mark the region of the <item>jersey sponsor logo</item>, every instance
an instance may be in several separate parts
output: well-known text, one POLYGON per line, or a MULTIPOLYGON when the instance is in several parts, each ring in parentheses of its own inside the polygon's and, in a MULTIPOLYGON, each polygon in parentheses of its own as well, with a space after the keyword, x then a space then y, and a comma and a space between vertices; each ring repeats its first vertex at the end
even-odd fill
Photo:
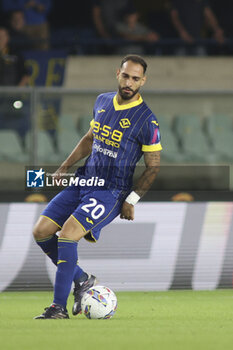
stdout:
POLYGON ((157 126, 159 126, 158 122, 153 120, 152 123, 153 123, 157 126))
POLYGON ((112 146, 116 148, 119 148, 120 146, 120 144, 111 140, 107 139, 106 138, 101 136, 97 134, 96 136, 94 133, 94 138, 95 138, 108 145, 112 146))
POLYGON ((122 119, 121 119, 119 123, 122 128, 128 128, 132 125, 131 124, 129 120, 130 119, 124 118, 122 119))
POLYGON ((108 156, 110 157, 117 158, 117 152, 115 152, 111 150, 104 148, 103 148, 99 145, 95 143, 94 142, 93 148, 98 152, 103 153, 103 154, 108 156))
POLYGON ((108 145, 118 148, 120 147, 120 144, 123 134, 124 133, 116 129, 112 129, 110 126, 106 125, 101 126, 100 122, 94 121, 92 128, 93 128, 93 133, 94 137, 102 142, 106 143, 108 145))
POLYGON ((27 181, 26 183, 27 187, 44 187, 44 178, 45 172, 41 167, 40 170, 27 170, 27 181))
POLYGON ((99 111, 98 109, 98 114, 105 112, 105 109, 100 109, 99 111))

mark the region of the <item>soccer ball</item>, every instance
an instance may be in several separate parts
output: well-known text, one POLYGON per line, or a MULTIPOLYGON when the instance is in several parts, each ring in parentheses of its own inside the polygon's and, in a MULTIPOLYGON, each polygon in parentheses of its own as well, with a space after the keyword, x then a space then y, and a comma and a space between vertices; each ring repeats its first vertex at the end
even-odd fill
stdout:
POLYGON ((115 313, 117 308, 117 298, 114 292, 110 288, 98 285, 91 288, 87 291, 84 294, 81 301, 81 306, 83 314, 89 319, 108 319, 112 317, 115 313))

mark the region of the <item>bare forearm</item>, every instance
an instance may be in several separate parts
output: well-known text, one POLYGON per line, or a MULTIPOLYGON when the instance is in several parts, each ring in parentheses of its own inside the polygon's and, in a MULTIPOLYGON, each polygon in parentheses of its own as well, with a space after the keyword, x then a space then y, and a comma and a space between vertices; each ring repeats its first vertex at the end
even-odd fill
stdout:
POLYGON ((159 171, 159 168, 155 167, 150 167, 146 169, 140 177, 135 187, 134 191, 141 197, 147 192, 155 180, 159 171))
POLYGON ((93 21, 97 30, 99 35, 103 37, 108 37, 108 33, 106 31, 102 21, 101 15, 101 11, 99 7, 94 7, 93 10, 92 14, 93 18, 93 21))
POLYGON ((185 31, 185 28, 181 22, 179 16, 178 12, 176 10, 172 10, 171 15, 172 21, 174 26, 180 35, 183 31, 185 31))
POLYGON ((145 171, 143 173, 140 177, 135 187, 134 191, 132 191, 126 199, 122 206, 120 218, 130 220, 134 220, 134 206, 140 198, 137 198, 138 196, 141 197, 146 193, 151 186, 155 179, 159 171, 160 159, 160 151, 155 151, 157 152, 148 152, 144 153, 144 159, 146 167, 145 171))
POLYGON ((148 152, 144 154, 144 158, 146 166, 146 168, 136 184, 134 191, 141 197, 147 192, 155 180, 159 171, 160 163, 160 152, 148 152))
POLYGON ((219 44, 223 44, 225 40, 224 33, 223 29, 220 26, 216 17, 210 8, 207 7, 205 10, 205 14, 208 24, 213 31, 214 35, 214 37, 217 41, 219 44))
POLYGON ((214 32, 215 31, 219 29, 219 24, 216 17, 210 8, 205 8, 205 13, 206 19, 208 23, 208 24, 214 32))
POLYGON ((188 32, 182 23, 180 19, 178 11, 174 10, 172 10, 171 15, 172 20, 173 24, 177 31, 181 39, 188 43, 192 43, 194 39, 188 32))

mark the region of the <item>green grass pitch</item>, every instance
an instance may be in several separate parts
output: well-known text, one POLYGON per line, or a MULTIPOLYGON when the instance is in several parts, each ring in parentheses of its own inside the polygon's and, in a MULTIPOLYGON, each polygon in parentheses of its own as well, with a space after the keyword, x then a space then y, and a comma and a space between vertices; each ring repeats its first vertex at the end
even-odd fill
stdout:
POLYGON ((52 292, 5 292, 0 294, 0 350, 37 350, 42 349, 71 350, 103 350, 107 349, 112 350, 136 349, 145 350, 151 349, 156 350, 194 350, 209 349, 213 350, 220 349, 229 350, 233 349, 233 290, 218 290, 216 291, 179 291, 157 292, 117 292, 118 302, 118 309, 113 318, 108 320, 87 320, 83 314, 76 317, 71 316, 72 298, 70 294, 68 307, 71 319, 67 320, 34 320, 33 317, 41 313, 45 307, 51 303, 52 292))

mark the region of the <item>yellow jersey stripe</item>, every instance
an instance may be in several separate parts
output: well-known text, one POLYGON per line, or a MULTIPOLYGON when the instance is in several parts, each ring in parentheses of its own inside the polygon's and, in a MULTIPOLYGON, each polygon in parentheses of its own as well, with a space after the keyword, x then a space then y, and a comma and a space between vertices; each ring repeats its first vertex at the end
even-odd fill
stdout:
POLYGON ((41 215, 41 216, 46 218, 53 222, 55 224, 61 229, 62 227, 57 223, 49 217, 44 215, 41 215))
POLYGON ((36 238, 36 242, 45 242, 51 239, 54 235, 53 234, 47 237, 42 239, 38 239, 38 241, 36 238))
POLYGON ((77 241, 66 238, 58 238, 59 243, 60 242, 69 243, 76 243, 77 241))
POLYGON ((90 123, 90 126, 93 130, 94 124, 94 119, 92 119, 90 123))
POLYGON ((71 216, 72 218, 76 220, 76 222, 78 222, 80 226, 81 226, 84 232, 88 232, 80 222, 72 215, 71 216))
POLYGON ((162 149, 162 147, 160 143, 152 145, 142 145, 142 151, 145 152, 161 151, 162 149))

